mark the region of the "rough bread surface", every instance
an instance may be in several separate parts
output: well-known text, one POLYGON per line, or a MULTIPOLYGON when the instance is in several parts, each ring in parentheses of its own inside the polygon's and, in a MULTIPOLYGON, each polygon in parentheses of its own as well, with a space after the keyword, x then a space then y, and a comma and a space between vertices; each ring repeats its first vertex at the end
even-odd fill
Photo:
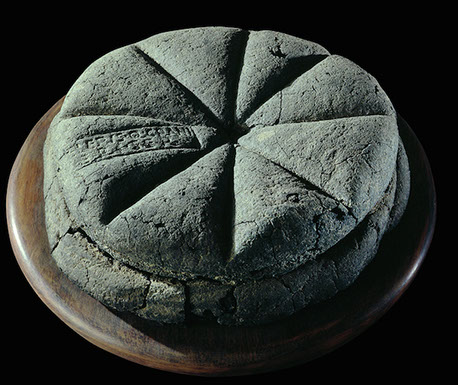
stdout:
POLYGON ((89 66, 70 89, 60 111, 51 124, 44 147, 44 190, 47 230, 53 258, 65 274, 83 290, 111 308, 163 323, 177 323, 196 318, 211 318, 222 324, 260 324, 284 317, 331 297, 351 284, 372 259, 385 232, 397 225, 407 204, 410 181, 407 156, 398 132, 395 108, 376 80, 354 62, 329 52, 315 43, 274 31, 248 31, 220 26, 166 32, 108 53, 89 66))

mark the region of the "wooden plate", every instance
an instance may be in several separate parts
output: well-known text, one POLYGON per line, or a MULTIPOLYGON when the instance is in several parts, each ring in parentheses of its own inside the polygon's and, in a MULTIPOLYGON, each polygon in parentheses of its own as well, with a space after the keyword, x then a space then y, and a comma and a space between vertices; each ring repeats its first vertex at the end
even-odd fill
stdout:
POLYGON ((60 272, 50 255, 44 222, 42 146, 50 123, 62 105, 63 97, 45 114, 32 130, 23 145, 12 168, 7 189, 7 219, 10 238, 14 254, 27 280, 44 303, 64 322, 76 332, 100 348, 124 358, 146 366, 175 373, 211 376, 230 376, 267 372, 304 363, 330 352, 358 335, 383 315, 397 300, 414 278, 428 250, 434 230, 436 215, 436 200, 434 184, 427 158, 413 131, 402 118, 398 118, 399 126, 409 159, 412 177, 411 195, 405 215, 396 230, 385 237, 376 258, 364 271, 353 285, 330 300, 306 309, 287 319, 267 325, 255 327, 225 327, 205 322, 182 326, 163 326, 131 316, 117 314, 80 290, 60 272))

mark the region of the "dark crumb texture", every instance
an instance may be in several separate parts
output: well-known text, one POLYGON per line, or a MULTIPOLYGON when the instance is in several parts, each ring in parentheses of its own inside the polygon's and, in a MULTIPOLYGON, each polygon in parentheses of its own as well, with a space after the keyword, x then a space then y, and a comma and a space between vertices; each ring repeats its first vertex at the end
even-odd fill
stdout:
POLYGON ((398 133, 395 109, 377 81, 359 66, 340 56, 333 55, 316 43, 273 31, 246 31, 232 28, 210 27, 166 32, 109 53, 91 64, 69 90, 61 110, 50 126, 44 148, 44 190, 47 230, 53 257, 62 271, 80 288, 110 308, 162 323, 181 323, 193 319, 211 319, 225 325, 260 324, 284 317, 331 297, 351 284, 375 255, 384 233, 394 228, 402 215, 409 197, 410 181, 408 160, 398 133))

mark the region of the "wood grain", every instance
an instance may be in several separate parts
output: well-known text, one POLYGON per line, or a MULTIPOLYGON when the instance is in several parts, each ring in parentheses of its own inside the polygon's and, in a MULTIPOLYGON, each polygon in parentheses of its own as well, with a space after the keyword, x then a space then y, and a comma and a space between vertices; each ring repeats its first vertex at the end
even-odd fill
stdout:
POLYGON ((124 358, 149 367, 176 373, 209 376, 232 376, 267 372, 307 362, 328 353, 357 336, 387 312, 412 282, 428 250, 434 230, 436 214, 436 198, 433 179, 427 158, 414 133, 402 118, 398 119, 401 133, 409 159, 412 176, 412 192, 406 213, 394 232, 385 237, 377 256, 351 287, 328 301, 312 307, 284 320, 267 325, 252 327, 225 327, 207 322, 196 323, 184 326, 160 325, 130 315, 120 314, 110 310, 80 290, 61 273, 51 257, 45 229, 42 184, 43 173, 42 150, 49 124, 62 105, 62 97, 42 118, 31 131, 18 154, 10 174, 6 200, 8 229, 14 254, 27 280, 44 303, 65 323, 76 332, 100 348, 124 358))

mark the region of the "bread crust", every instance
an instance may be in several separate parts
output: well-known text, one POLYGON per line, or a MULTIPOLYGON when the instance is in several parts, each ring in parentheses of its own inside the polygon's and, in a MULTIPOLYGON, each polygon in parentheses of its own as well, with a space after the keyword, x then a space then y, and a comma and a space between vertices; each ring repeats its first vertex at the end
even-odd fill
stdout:
POLYGON ((409 194, 408 160, 399 137, 394 107, 375 79, 351 61, 329 53, 317 44, 273 31, 244 31, 232 28, 214 27, 167 32, 114 51, 94 62, 74 84, 48 132, 44 149, 44 190, 47 230, 53 257, 61 269, 80 288, 108 306, 159 322, 182 322, 193 317, 210 317, 223 324, 265 323, 295 313, 311 303, 323 301, 349 286, 374 256, 385 231, 393 228, 402 216, 409 194))

